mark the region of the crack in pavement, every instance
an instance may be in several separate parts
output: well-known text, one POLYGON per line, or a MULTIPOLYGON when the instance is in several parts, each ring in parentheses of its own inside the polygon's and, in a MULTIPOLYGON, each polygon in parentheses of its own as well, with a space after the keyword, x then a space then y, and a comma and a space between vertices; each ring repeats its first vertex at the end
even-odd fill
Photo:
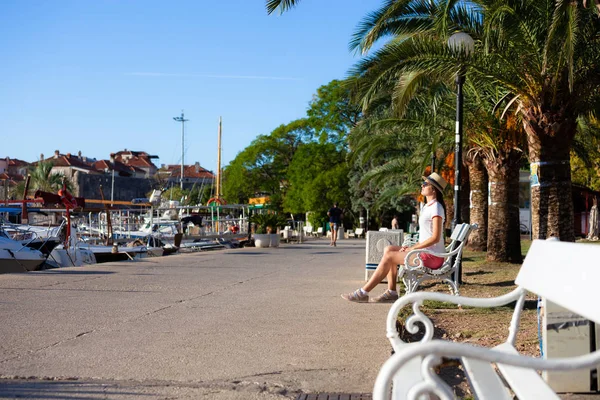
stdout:
POLYGON ((74 336, 63 339, 56 342, 40 348, 29 350, 24 353, 20 353, 8 358, 0 360, 0 364, 16 359, 21 358, 24 354, 29 355, 55 347, 68 342, 94 333, 108 330, 112 330, 119 326, 150 316, 184 303, 192 301, 221 292, 228 290, 233 287, 250 282, 257 279, 261 279, 276 273, 275 271, 241 281, 235 282, 220 289, 208 292, 200 295, 178 300, 171 304, 165 306, 128 319, 115 323, 109 326, 99 328, 79 333, 74 336))
POLYGON ((88 292, 102 292, 113 293, 111 292, 118 293, 160 293, 160 291, 154 290, 130 290, 100 289, 73 289, 57 288, 55 289, 47 287, 48 288, 12 288, 1 288, 7 290, 16 290, 23 291, 21 290, 44 291, 54 291, 52 290, 61 291, 88 292))

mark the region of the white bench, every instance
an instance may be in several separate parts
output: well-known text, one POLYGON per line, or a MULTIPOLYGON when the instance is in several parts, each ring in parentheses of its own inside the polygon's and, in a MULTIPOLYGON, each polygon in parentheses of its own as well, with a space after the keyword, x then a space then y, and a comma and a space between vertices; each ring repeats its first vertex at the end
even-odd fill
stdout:
POLYGON ((461 362, 475 398, 484 399, 512 399, 508 386, 519 400, 560 399, 536 371, 564 371, 578 369, 593 369, 600 365, 600 351, 576 357, 547 359, 519 355, 515 347, 520 317, 527 292, 532 292, 556 304, 597 323, 600 323, 600 308, 597 304, 598 283, 600 279, 600 245, 535 240, 531 247, 515 281, 518 287, 513 291, 497 298, 481 299, 453 296, 440 293, 422 292, 407 294, 395 302, 389 312, 386 323, 387 336, 396 352, 381 368, 374 387, 374 400, 392 399, 422 399, 433 393, 443 400, 455 398, 452 389, 437 376, 435 369, 442 357, 456 359, 461 362), (476 307, 496 307, 516 302, 506 342, 492 349, 442 340, 433 340, 433 323, 419 309, 425 300, 436 300, 476 307), (396 330, 397 317, 400 310, 407 304, 413 304, 413 314, 406 320, 406 329, 413 334, 419 330, 414 323, 419 322, 425 326, 425 334, 421 342, 409 344, 401 341, 396 330))
POLYGON ((429 250, 414 250, 408 253, 406 259, 413 262, 400 266, 399 277, 402 279, 406 289, 406 293, 416 292, 421 283, 428 280, 438 280, 448 283, 453 294, 459 296, 459 284, 455 273, 462 258, 462 252, 469 235, 472 230, 477 228, 476 224, 471 225, 467 223, 463 223, 456 226, 451 236, 451 242, 445 249, 445 253, 435 253, 429 250), (425 253, 431 254, 445 259, 441 267, 437 269, 431 269, 422 265, 422 261, 420 256, 425 253))

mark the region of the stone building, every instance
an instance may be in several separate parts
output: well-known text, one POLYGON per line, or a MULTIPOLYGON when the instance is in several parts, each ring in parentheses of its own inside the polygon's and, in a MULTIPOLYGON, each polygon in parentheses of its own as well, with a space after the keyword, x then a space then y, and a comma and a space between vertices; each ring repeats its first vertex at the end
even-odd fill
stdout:
MULTIPOLYGON (((211 186, 214 184, 215 178, 213 172, 201 167, 199 162, 197 162, 193 165, 184 165, 183 188, 189 190, 194 187, 211 186)), ((163 184, 165 187, 180 186, 181 178, 181 165, 163 165, 157 174, 158 178, 163 184)))
POLYGON ((5 200, 9 199, 10 188, 14 187, 20 182, 24 181, 27 174, 30 163, 17 159, 11 159, 10 157, 6 157, 0 160, 0 200, 5 200))

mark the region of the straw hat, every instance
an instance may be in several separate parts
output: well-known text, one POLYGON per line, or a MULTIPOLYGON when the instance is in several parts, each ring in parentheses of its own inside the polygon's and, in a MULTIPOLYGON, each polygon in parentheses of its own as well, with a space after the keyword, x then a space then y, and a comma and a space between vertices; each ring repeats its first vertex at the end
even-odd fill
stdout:
POLYGON ((427 177, 423 176, 422 177, 423 179, 431 184, 442 193, 446 187, 447 185, 447 181, 438 174, 434 172, 427 177))

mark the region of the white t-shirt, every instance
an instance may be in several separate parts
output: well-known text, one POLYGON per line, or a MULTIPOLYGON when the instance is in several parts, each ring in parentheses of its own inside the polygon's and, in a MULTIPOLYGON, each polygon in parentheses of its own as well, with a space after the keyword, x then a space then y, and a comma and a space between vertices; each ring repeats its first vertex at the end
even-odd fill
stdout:
MULTIPOLYGON (((442 231, 445 221, 444 210, 441 204, 434 200, 422 206, 419 219, 419 243, 423 242, 433 236, 433 218, 438 216, 442 218, 442 231)), ((442 234, 439 241, 433 245, 426 248, 437 253, 445 253, 444 239, 442 234)))

